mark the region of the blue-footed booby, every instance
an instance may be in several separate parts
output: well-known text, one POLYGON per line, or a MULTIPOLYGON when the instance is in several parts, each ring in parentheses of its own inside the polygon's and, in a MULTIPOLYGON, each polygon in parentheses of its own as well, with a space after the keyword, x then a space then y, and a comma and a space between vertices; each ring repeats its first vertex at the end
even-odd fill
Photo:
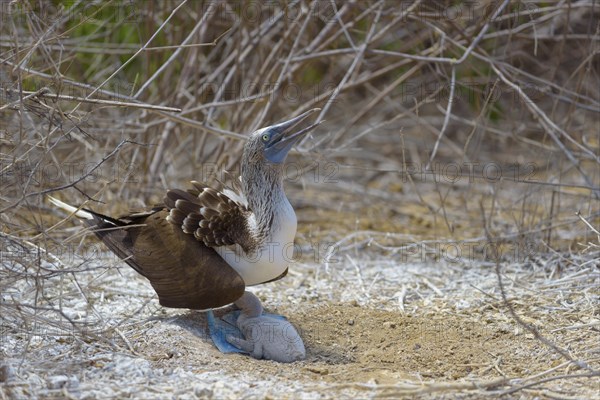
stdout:
POLYGON ((305 348, 295 328, 281 316, 263 313, 262 305, 256 296, 245 290, 245 287, 277 280, 287 274, 287 258, 296 233, 297 221, 295 213, 285 194, 283 186, 283 165, 290 149, 307 133, 316 127, 319 122, 294 132, 295 127, 318 109, 312 109, 290 120, 254 131, 243 148, 239 187, 212 188, 205 184, 192 181, 193 188, 186 191, 178 189, 168 190, 162 204, 146 211, 115 218, 100 214, 91 210, 69 205, 57 199, 50 197, 52 203, 78 217, 116 254, 136 271, 148 279, 159 297, 160 304, 165 307, 208 310, 209 331, 216 346, 223 352, 245 352, 256 358, 266 358, 282 362, 292 362, 305 358, 305 348), (211 309, 235 303, 241 310, 216 320, 211 309))

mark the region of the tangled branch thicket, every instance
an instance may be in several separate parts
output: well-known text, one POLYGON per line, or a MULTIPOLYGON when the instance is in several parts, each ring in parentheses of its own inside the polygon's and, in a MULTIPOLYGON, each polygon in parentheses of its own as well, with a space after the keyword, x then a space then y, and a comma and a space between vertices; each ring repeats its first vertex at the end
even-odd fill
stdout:
MULTIPOLYGON (((416 247, 427 248, 426 254, 436 261, 444 255, 432 255, 441 244, 458 243, 472 250, 462 266, 514 262, 524 268, 540 264, 547 277, 570 285, 577 276, 587 298, 597 296, 600 210, 600 7, 594 0, 548 2, 522 1, 375 1, 211 2, 189 0, 180 2, 78 1, 63 3, 17 1, 0 3, 0 154, 1 332, 2 358, 21 357, 33 369, 47 367, 51 360, 31 360, 29 352, 39 338, 68 333, 70 340, 128 353, 133 350, 121 327, 138 309, 131 306, 116 323, 108 323, 86 295, 87 287, 76 280, 79 273, 100 276, 120 264, 118 258, 108 259, 102 247, 84 237, 46 202, 49 194, 111 214, 156 204, 167 188, 184 187, 187 181, 222 179, 222 169, 235 175, 246 133, 315 107, 321 108, 319 129, 292 154, 286 172, 300 220, 299 245, 327 241, 335 243, 338 257, 359 249, 374 258, 394 259, 416 247), (77 306, 89 311, 85 318, 66 310, 77 306)), ((597 356, 571 355, 597 374, 597 356)), ((582 323, 588 335, 597 335, 597 316, 582 323)), ((574 294, 577 284, 564 290, 574 294)))

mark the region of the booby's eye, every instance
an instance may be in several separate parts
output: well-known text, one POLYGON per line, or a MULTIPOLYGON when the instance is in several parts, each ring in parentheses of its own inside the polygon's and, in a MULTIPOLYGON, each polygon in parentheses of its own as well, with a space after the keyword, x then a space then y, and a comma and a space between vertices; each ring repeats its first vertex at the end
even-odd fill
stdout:
POLYGON ((262 139, 262 140, 266 142, 267 141, 269 140, 270 136, 267 134, 263 134, 262 139))

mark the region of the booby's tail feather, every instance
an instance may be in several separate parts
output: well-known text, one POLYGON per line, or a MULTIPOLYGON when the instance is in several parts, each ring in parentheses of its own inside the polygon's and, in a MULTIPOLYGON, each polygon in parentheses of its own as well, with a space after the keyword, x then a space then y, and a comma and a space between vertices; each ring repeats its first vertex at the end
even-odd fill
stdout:
POLYGON ((72 206, 51 196, 48 197, 51 203, 57 207, 66 211, 80 218, 83 223, 88 226, 95 235, 106 244, 109 249, 127 262, 130 266, 143 275, 146 275, 143 270, 133 259, 133 246, 130 233, 127 229, 128 221, 123 221, 100 214, 93 211, 72 206))
POLYGON ((63 202, 51 196, 47 196, 50 202, 54 205, 80 218, 89 220, 93 220, 94 218, 93 214, 83 209, 80 209, 63 202))
POLYGON ((103 228, 121 226, 126 225, 121 221, 87 209, 73 206, 66 203, 51 196, 47 196, 50 202, 57 207, 64 210, 77 217, 83 220, 86 225, 94 227, 103 228))

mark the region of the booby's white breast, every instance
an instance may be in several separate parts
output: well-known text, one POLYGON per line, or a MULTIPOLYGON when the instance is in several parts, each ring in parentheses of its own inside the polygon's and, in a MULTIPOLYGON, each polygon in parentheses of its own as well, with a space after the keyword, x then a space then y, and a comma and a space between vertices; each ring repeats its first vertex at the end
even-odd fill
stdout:
MULTIPOLYGON (((274 215, 273 228, 269 236, 255 253, 245 254, 239 245, 218 247, 215 249, 227 263, 239 273, 247 286, 259 284, 277 278, 286 270, 288 264, 292 261, 297 223, 296 215, 289 201, 285 198, 280 204, 274 215)), ((255 220, 251 216, 250 225, 256 226, 255 220)))

